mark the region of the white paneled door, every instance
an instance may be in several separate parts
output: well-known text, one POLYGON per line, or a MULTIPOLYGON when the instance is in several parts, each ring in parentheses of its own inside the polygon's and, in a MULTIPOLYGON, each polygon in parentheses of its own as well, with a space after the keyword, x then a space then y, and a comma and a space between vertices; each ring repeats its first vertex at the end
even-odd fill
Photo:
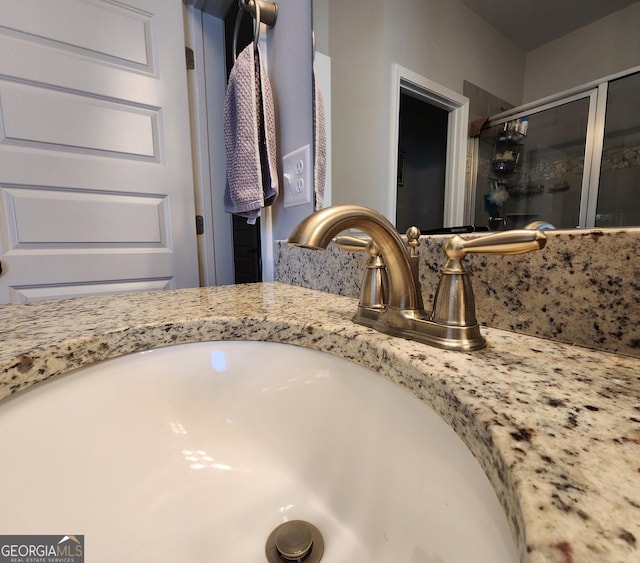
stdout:
POLYGON ((0 2, 0 263, 0 303, 104 293, 198 286, 198 275, 193 184, 181 0, 24 0, 0 2))

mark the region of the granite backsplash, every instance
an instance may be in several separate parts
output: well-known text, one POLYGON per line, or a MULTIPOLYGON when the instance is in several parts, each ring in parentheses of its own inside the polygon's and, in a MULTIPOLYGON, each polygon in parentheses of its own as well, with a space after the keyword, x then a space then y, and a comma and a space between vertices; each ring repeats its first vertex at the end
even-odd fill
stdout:
MULTIPOLYGON (((544 250, 515 256, 470 255, 466 259, 468 270, 472 275, 478 321, 483 325, 640 358, 640 228, 624 229, 604 229, 547 231, 548 241, 544 250)), ((343 252, 331 244, 325 253, 288 246, 286 241, 277 241, 275 247, 275 281, 358 298, 361 280, 368 256, 364 253, 343 252)), ((420 272, 425 308, 430 309, 439 278, 439 271, 445 260, 442 246, 448 235, 421 237, 420 254, 420 272)))

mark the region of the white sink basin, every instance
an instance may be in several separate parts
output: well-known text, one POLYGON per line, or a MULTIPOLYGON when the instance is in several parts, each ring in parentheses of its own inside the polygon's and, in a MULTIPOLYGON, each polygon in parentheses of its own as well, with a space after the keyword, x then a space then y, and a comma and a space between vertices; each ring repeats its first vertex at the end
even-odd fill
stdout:
POLYGON ((0 531, 4 534, 84 534, 88 562, 164 562, 253 563, 265 561, 265 543, 272 530, 286 520, 303 519, 317 526, 325 540, 324 563, 355 562, 513 562, 519 559, 504 515, 485 474, 457 435, 428 407, 399 386, 372 371, 328 354, 288 345, 259 342, 207 342, 157 349, 96 364, 18 394, 0 405, 0 449, 2 456, 0 531))

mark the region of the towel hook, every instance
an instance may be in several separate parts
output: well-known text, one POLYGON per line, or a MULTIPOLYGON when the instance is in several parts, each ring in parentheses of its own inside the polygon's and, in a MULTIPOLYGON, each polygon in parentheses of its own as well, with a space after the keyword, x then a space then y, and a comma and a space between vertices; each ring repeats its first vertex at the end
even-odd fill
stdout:
POLYGON ((249 13, 253 17, 255 22, 254 41, 254 48, 257 52, 260 35, 260 23, 264 23, 272 28, 275 24, 277 19, 277 3, 263 2, 263 0, 238 0, 239 9, 236 18, 233 37, 233 61, 235 62, 237 55, 237 44, 239 31, 242 18, 245 11, 249 13))
POLYGON ((239 4, 244 10, 248 12, 257 20, 271 27, 276 26, 278 7, 276 3, 268 2, 264 0, 258 0, 259 16, 255 8, 255 0, 239 0, 239 4))

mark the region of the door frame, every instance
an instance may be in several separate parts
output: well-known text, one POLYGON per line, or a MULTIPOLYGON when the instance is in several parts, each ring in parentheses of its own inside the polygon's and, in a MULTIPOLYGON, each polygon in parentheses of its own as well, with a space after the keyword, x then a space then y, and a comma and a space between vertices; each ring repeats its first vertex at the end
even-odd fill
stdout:
POLYGON ((224 20, 212 14, 203 12, 198 6, 184 4, 183 8, 186 45, 194 51, 195 68, 187 72, 191 114, 191 129, 196 208, 196 213, 202 217, 203 233, 197 236, 200 278, 201 287, 234 284, 233 234, 231 216, 225 213, 222 204, 226 180, 226 162, 223 133, 223 112, 226 89, 226 70, 224 36, 224 20))
POLYGON ((392 66, 391 114, 389 164, 389 192, 388 207, 391 221, 395 223, 397 200, 397 181, 399 121, 401 91, 407 92, 419 99, 449 112, 447 145, 443 226, 450 227, 464 224, 468 222, 471 210, 466 185, 466 168, 469 110, 470 99, 395 63, 392 66))

